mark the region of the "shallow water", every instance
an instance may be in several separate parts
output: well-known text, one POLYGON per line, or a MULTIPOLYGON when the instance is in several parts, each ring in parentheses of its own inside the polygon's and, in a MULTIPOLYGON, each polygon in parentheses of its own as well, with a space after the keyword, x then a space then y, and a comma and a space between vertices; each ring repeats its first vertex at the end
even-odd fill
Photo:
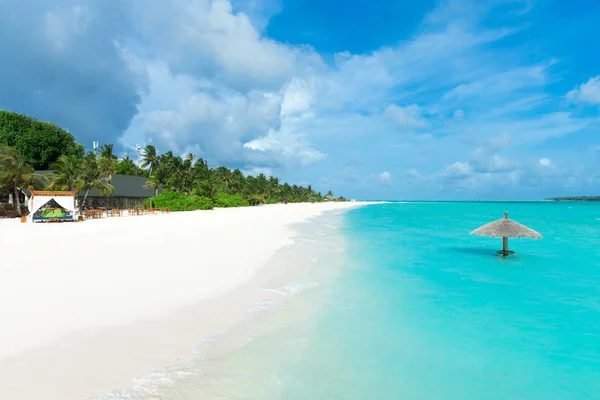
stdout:
POLYGON ((149 382, 169 376, 159 391, 138 392, 137 396, 112 398, 209 399, 408 399, 412 400, 453 399, 600 399, 600 203, 426 203, 378 204, 353 210, 344 215, 340 231, 333 225, 312 224, 299 244, 308 246, 316 232, 329 233, 309 257, 308 247, 301 252, 306 257, 268 288, 281 296, 250 311, 256 315, 219 340, 203 344, 196 358, 184 366, 173 367, 172 373, 149 377, 149 382), (509 244, 518 255, 505 259, 494 255, 502 240, 468 236, 471 230, 501 216, 506 209, 510 217, 544 234, 543 240, 511 240, 509 244))

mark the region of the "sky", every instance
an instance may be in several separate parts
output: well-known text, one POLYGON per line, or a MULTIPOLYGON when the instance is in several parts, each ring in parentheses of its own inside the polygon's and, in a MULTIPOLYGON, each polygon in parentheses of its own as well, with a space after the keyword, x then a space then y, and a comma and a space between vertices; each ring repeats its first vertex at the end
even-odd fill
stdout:
POLYGON ((153 144, 162 152, 169 150, 181 155, 191 152, 207 160, 211 166, 225 165, 252 174, 273 174, 289 182, 358 199, 532 199, 568 195, 600 195, 600 53, 598 49, 600 2, 593 0, 420 0, 23 0, 0 0, 0 52, 5 56, 0 64, 0 107, 59 124, 90 149, 93 141, 115 144, 120 154, 136 158, 135 145, 153 144))

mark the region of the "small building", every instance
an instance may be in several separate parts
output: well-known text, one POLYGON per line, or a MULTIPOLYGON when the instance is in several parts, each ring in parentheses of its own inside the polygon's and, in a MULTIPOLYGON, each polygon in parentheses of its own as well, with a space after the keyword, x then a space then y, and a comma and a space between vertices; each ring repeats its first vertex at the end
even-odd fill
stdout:
MULTIPOLYGON (((91 189, 86 200, 85 207, 98 208, 116 208, 123 209, 139 207, 143 201, 154 196, 154 189, 145 186, 148 178, 136 176, 118 175, 112 175, 111 183, 114 187, 113 193, 107 197, 100 194, 96 188, 91 189)), ((77 193, 78 203, 79 205, 83 200, 85 193, 77 193)))
MULTIPOLYGON (((146 187, 147 177, 133 176, 116 174, 112 176, 111 183, 115 189, 110 196, 102 196, 96 188, 92 188, 89 193, 84 206, 86 208, 117 208, 121 209, 134 208, 141 206, 143 201, 154 196, 154 189, 146 187)), ((86 192, 81 192, 77 194, 77 206, 82 203, 86 192)), ((53 171, 36 171, 36 175, 49 175, 53 171)))

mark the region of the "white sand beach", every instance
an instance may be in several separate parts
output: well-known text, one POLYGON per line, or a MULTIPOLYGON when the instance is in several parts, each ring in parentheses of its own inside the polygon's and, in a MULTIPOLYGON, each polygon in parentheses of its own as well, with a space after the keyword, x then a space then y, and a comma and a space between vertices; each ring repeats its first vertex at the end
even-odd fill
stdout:
POLYGON ((90 220, 82 223, 47 224, 23 224, 16 220, 0 220, 0 399, 38 399, 53 400, 86 399, 103 392, 131 386, 134 379, 162 365, 168 365, 190 358, 194 346, 201 338, 227 329, 236 323, 246 308, 258 299, 257 285, 251 285, 258 272, 279 249, 293 242, 294 229, 290 224, 300 223, 329 211, 356 207, 367 203, 320 203, 279 205, 90 220))

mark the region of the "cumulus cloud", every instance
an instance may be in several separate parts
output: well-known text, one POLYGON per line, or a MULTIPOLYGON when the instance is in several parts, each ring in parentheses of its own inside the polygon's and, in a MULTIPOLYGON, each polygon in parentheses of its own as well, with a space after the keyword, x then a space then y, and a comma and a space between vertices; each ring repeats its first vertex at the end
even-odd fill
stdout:
POLYGON ((297 65, 296 61, 301 52, 263 36, 253 25, 250 19, 243 13, 234 13, 230 0, 150 0, 134 10, 141 15, 137 25, 139 34, 152 44, 153 52, 168 63, 174 72, 206 77, 220 81, 237 90, 259 89, 276 90, 289 79, 297 65), (168 26, 168 29, 156 29, 162 26, 168 26))
POLYGON ((469 163, 461 162, 454 162, 454 163, 446 167, 443 172, 442 175, 446 177, 453 178, 460 178, 464 177, 469 176, 473 173, 473 168, 469 163))
POLYGON ((189 145, 197 145, 204 151, 202 155, 217 163, 243 161, 242 149, 244 143, 261 136, 278 125, 281 105, 281 96, 277 93, 254 91, 243 93, 230 90, 228 88, 201 81, 185 75, 174 75, 165 64, 146 64, 150 82, 149 91, 144 97, 139 107, 139 112, 123 138, 124 142, 152 142, 162 150, 171 149, 177 153, 183 153, 189 145))
POLYGON ((290 164, 303 165, 310 164, 324 159, 327 155, 311 147, 309 143, 301 132, 304 124, 313 118, 310 106, 312 93, 309 84, 295 78, 283 90, 278 122, 280 127, 270 129, 267 134, 244 143, 243 147, 254 151, 248 157, 267 156, 280 165, 290 164))
POLYGON ((552 167, 553 165, 551 160, 547 158, 541 158, 538 162, 539 165, 543 167, 552 167))
POLYGON ((472 165, 473 169, 480 172, 496 172, 505 171, 509 170, 513 168, 513 164, 507 159, 503 157, 496 153, 491 154, 487 149, 483 148, 477 148, 471 155, 470 165, 472 165))
POLYGON ((251 141, 244 144, 243 148, 254 151, 247 156, 252 161, 259 163, 263 160, 270 160, 278 166, 285 164, 298 165, 302 166, 322 160, 327 156, 326 154, 314 149, 298 135, 283 131, 270 131, 268 135, 251 141))
MULTIPOLYGON (((283 5, 276 0, 149 0, 145 2, 123 2, 115 0, 22 0, 8 6, 0 0, 0 37, 19 40, 0 40, 0 52, 11 55, 11 62, 0 64, 1 89, 0 107, 31 114, 40 119, 56 121, 88 145, 93 140, 120 143, 124 149, 153 142, 161 150, 171 149, 180 154, 191 150, 214 165, 223 164, 249 171, 268 171, 278 175, 301 175, 302 166, 318 163, 318 176, 336 184, 339 192, 385 180, 385 176, 364 171, 382 171, 387 164, 404 173, 393 180, 411 179, 410 190, 467 188, 471 191, 493 186, 532 182, 556 184, 556 179, 572 180, 570 175, 556 175, 569 168, 547 168, 540 164, 539 156, 530 157, 532 147, 555 160, 552 140, 591 130, 598 121, 565 108, 546 85, 564 77, 551 70, 552 60, 532 59, 506 41, 500 57, 494 44, 523 29, 523 24, 501 17, 522 10, 514 1, 504 5, 506 13, 493 13, 495 2, 448 0, 428 15, 419 30, 407 40, 357 55, 343 50, 326 63, 310 45, 297 46, 277 41, 266 35, 267 19, 283 5), (366 155, 361 166, 343 164, 357 148, 366 155), (487 17, 496 18, 492 29, 482 23, 487 17)), ((599 76, 569 91, 569 100, 598 104, 599 76)))
POLYGON ((578 102, 593 104, 600 104, 600 75, 595 77, 591 78, 586 82, 578 86, 567 93, 567 99, 571 101, 578 102))

